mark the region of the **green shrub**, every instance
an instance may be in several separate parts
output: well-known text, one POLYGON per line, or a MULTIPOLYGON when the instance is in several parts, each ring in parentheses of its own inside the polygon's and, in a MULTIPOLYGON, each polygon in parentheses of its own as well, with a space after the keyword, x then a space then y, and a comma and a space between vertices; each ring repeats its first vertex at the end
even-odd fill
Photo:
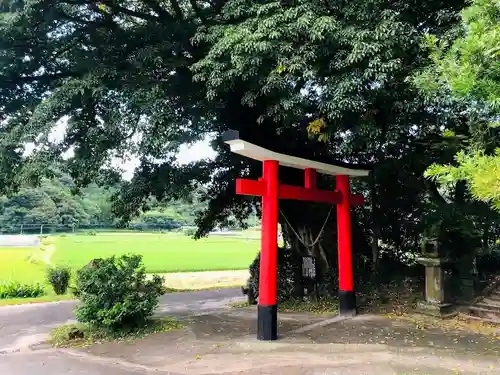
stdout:
MULTIPOLYGON (((277 294, 278 302, 286 301, 293 298, 294 288, 294 273, 296 265, 293 261, 292 256, 292 251, 289 249, 278 247, 278 267, 277 294)), ((250 304, 258 300, 259 288, 260 258, 260 253, 258 253, 256 257, 249 267, 250 276, 245 287, 243 289, 245 295, 246 293, 250 304)))
POLYGON ((80 292, 76 286, 70 286, 69 288, 71 293, 75 298, 79 298, 80 296, 80 292))
POLYGON ((69 268, 63 267, 56 267, 47 269, 47 282, 52 286, 54 291, 57 295, 61 295, 65 294, 68 288, 71 277, 71 272, 69 268))
POLYGON ((97 231, 93 230, 91 230, 83 232, 84 235, 89 236, 95 236, 97 235, 97 231))
POLYGON ((142 264, 142 257, 138 255, 115 257, 103 259, 95 259, 77 271, 76 286, 81 302, 76 311, 77 320, 82 323, 86 323, 113 331, 120 331, 131 330, 144 325, 153 314, 159 303, 159 298, 165 291, 162 278, 155 274, 151 280, 147 280, 145 270, 142 264))
POLYGON ((31 298, 43 296, 45 293, 43 285, 39 284, 24 284, 14 281, 9 282, 0 282, 0 299, 15 298, 31 298))
POLYGON ((196 229, 194 228, 187 228, 189 229, 185 229, 184 232, 185 235, 191 237, 195 235, 196 231, 196 229))

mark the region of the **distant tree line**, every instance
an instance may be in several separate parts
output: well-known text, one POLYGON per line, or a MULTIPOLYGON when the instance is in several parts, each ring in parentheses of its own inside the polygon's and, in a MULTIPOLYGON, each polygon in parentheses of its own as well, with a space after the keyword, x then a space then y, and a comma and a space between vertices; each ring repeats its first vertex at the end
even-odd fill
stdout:
MULTIPOLYGON (((68 173, 60 173, 57 177, 50 179, 43 179, 39 186, 25 186, 16 193, 8 196, 0 196, 0 232, 5 233, 47 233, 53 231, 69 231, 83 229, 95 229, 116 228, 124 226, 113 211, 112 197, 120 187, 120 182, 104 186, 92 184, 85 188, 76 191, 74 182, 68 173)), ((202 208, 195 198, 188 201, 173 201, 159 202, 153 199, 145 210, 127 224, 126 227, 137 229, 163 229, 167 230, 187 226, 194 225, 194 213, 202 208)))

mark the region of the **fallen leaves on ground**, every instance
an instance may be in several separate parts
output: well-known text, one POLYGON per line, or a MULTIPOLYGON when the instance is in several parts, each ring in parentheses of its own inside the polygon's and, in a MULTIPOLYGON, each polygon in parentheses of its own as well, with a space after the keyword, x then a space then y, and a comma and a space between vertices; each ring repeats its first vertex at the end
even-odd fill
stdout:
POLYGON ((304 300, 298 299, 287 301, 278 305, 279 312, 308 312, 316 314, 337 313, 338 311, 338 298, 326 297, 315 300, 304 300))
POLYGON ((416 306, 417 301, 423 299, 423 292, 418 287, 408 282, 403 284, 391 283, 377 287, 369 286, 366 289, 370 291, 357 293, 357 297, 359 301, 360 309, 360 313, 381 314, 386 314, 403 315, 414 310, 416 306))
POLYGON ((386 317, 390 319, 400 319, 410 323, 417 329, 432 329, 438 328, 447 331, 465 331, 493 337, 496 341, 500 339, 500 331, 499 327, 483 322, 469 321, 460 317, 449 319, 441 319, 410 312, 401 315, 387 314, 386 317))

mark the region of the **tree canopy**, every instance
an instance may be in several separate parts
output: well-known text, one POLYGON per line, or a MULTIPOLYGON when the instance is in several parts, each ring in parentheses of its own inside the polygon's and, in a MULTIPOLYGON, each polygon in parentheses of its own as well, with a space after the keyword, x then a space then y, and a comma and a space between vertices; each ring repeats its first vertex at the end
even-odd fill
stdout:
POLYGON ((431 91, 437 90, 444 86, 448 87, 455 94, 461 96, 472 96, 477 99, 486 101, 491 105, 492 109, 498 113, 500 109, 500 2, 496 0, 473 0, 471 5, 461 11, 461 22, 454 33, 450 36, 440 38, 430 33, 425 36, 423 44, 425 48, 430 50, 430 58, 434 64, 430 66, 416 77, 417 85, 424 89, 431 91))
MULTIPOLYGON (((23 180, 38 181, 50 161, 66 153, 72 178, 80 185, 112 176, 110 160, 115 156, 134 155, 141 160, 132 180, 122 186, 113 210, 127 220, 147 206, 152 196, 160 201, 185 196, 200 186, 208 208, 196 217, 200 237, 214 226, 243 220, 259 206, 257 201, 235 195, 234 180, 237 176, 259 178, 261 164, 230 154, 219 137, 226 129, 238 129, 242 138, 279 152, 329 162, 369 163, 374 169, 374 181, 360 180, 352 188, 368 196, 368 205, 355 211, 356 250, 360 255, 378 257, 378 243, 395 251, 416 251, 426 229, 436 227, 442 236, 457 232, 455 250, 469 247, 466 240, 484 232, 483 243, 490 241, 498 219, 483 204, 473 204, 461 180, 440 188, 422 175, 432 163, 453 164, 455 154, 464 148, 463 138, 443 139, 443 128, 468 140, 473 136, 470 124, 485 124, 492 119, 489 109, 476 100, 449 94, 427 96, 415 87, 413 77, 430 65, 429 52, 420 45, 428 33, 445 38, 458 26, 464 0, 391 1, 359 0, 346 2, 309 0, 279 1, 227 0, 110 0, 94 1, 72 0, 2 1, 0 24, 0 55, 1 159, 0 188, 15 187, 23 180), (218 157, 185 165, 178 164, 175 154, 181 144, 193 142, 210 135, 218 157), (61 117, 68 123, 63 142, 54 142, 49 134, 61 117), (35 151, 26 157, 23 146, 29 141, 36 145, 35 151)), ((329 225, 323 239, 313 248, 301 245, 302 240, 315 237, 330 208, 283 201, 281 221, 286 242, 300 253, 312 253, 322 260, 323 270, 336 269, 335 225, 329 225)), ((285 183, 303 184, 303 176, 296 171, 283 169, 281 178, 285 183)), ((333 182, 323 176, 319 185, 330 188, 333 182)), ((496 139, 490 138, 490 146, 495 147, 496 139)))
MULTIPOLYGON (((439 38, 432 34, 426 34, 423 45, 430 50, 430 58, 433 63, 416 76, 415 80, 418 87, 428 94, 432 95, 447 90, 457 97, 468 97, 476 102, 485 102, 491 113, 491 117, 487 124, 475 121, 471 124, 472 142, 456 155, 455 163, 443 165, 433 164, 426 174, 443 184, 464 180, 468 182, 471 192, 475 198, 489 203, 500 210, 500 149, 495 147, 497 143, 500 109, 500 2, 496 0, 474 0, 471 5, 461 12, 461 21, 455 36, 439 38)), ((453 132, 447 132, 448 136, 454 136, 453 132)))

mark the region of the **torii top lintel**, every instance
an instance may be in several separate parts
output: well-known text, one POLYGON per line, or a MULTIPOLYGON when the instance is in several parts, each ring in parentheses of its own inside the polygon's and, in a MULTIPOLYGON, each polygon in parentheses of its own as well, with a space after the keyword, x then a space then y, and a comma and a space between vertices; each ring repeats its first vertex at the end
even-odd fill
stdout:
POLYGON ((351 168, 334 164, 328 164, 320 162, 287 155, 272 151, 243 140, 239 138, 239 133, 233 130, 229 130, 223 134, 224 142, 229 145, 232 152, 248 157, 252 159, 261 161, 272 160, 278 161, 279 165, 304 170, 309 169, 313 169, 320 173, 328 175, 341 175, 357 177, 369 176, 371 170, 367 169, 351 168))

